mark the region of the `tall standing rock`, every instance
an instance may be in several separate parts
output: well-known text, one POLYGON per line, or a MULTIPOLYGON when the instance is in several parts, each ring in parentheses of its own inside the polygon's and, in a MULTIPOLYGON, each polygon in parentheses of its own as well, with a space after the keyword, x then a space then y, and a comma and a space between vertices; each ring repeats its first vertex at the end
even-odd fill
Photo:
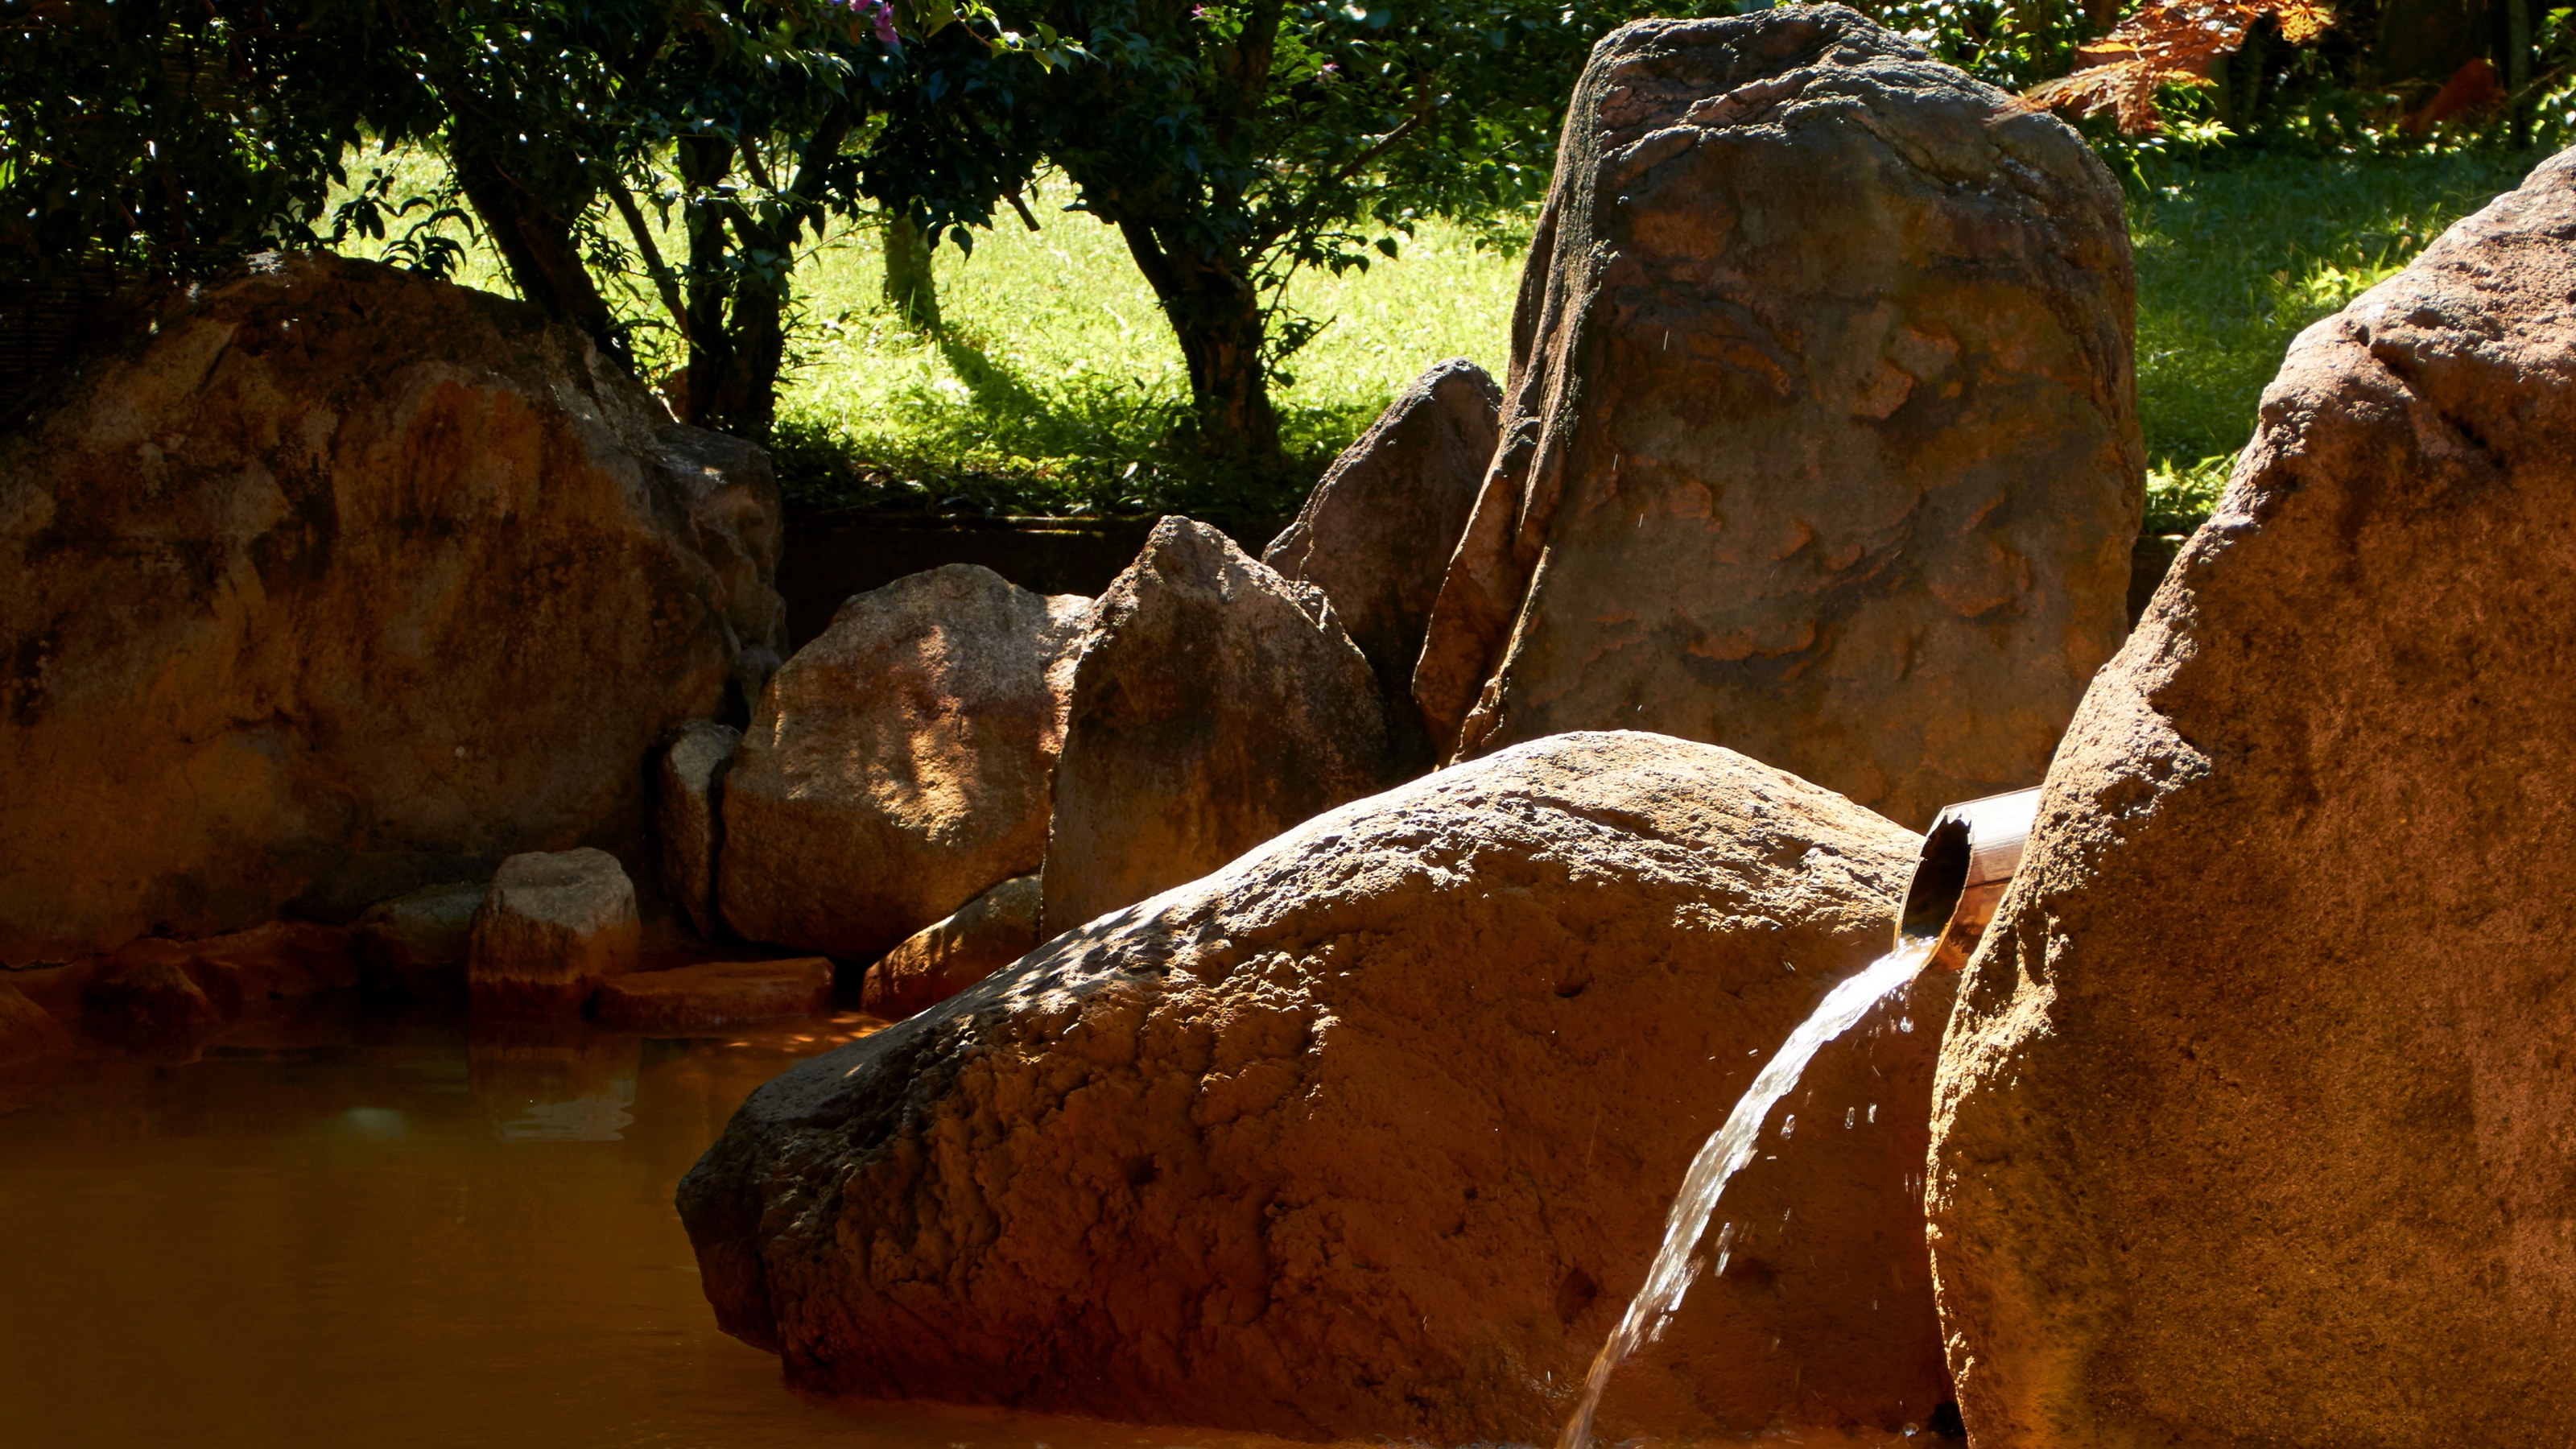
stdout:
POLYGON ((1466 359, 1450 359, 1425 372, 1325 471, 1295 520, 1264 549, 1262 561, 1286 578, 1318 585, 1369 662, 1388 706, 1390 728, 1413 761, 1427 753, 1411 701, 1411 681, 1433 605, 1496 445, 1500 392, 1489 375, 1466 359))
POLYGON ((582 338, 523 305, 372 264, 312 253, 259 260, 233 279, 171 291, 132 334, 109 340, 48 412, 0 442, 0 886, 0 961, 16 964, 96 954, 148 933, 203 937, 273 919, 285 905, 336 918, 427 883, 485 874, 507 853, 593 844, 642 853, 648 755, 681 722, 713 714, 772 657, 783 609, 771 586, 779 508, 765 457, 747 444, 675 425, 648 393, 582 338))
POLYGON ((1161 519, 1134 563, 1105 590, 1078 656, 1044 864, 1041 939, 1200 876, 1312 815, 1380 788, 1390 770, 1383 707, 1369 666, 1318 587, 1284 580, 1214 528, 1181 517, 1161 519))
POLYGON ((661 755, 655 771, 655 827, 663 886, 701 936, 713 937, 719 928, 717 867, 721 840, 720 789, 722 776, 740 741, 740 731, 716 721, 696 721, 689 724, 661 755))
MULTIPOLYGON (((1624 732, 1569 734, 1500 752, 1317 817, 1198 881, 1065 936, 924 1014, 795 1068, 755 1093, 681 1187, 680 1206, 721 1325, 784 1356, 791 1383, 818 1392, 1012 1403, 1132 1419, 1407 1442, 1548 1441, 1655 1254, 1673 1192, 1701 1141, 1827 989, 1884 950, 1916 849, 1911 834, 1827 792, 1719 748, 1624 732)), ((1835 1046, 1766 1130, 1764 1150, 1701 1250, 1717 1258, 1660 1341, 1614 1379, 1600 1419, 1606 1440, 1738 1438, 1781 1427, 1891 1432, 1930 1421, 1946 1392, 1917 1204, 1942 977, 1835 1046)))
POLYGON ((2039 775, 2090 674, 2117 646, 2143 473, 2130 363, 2134 281, 2117 185, 2072 130, 1839 6, 1786 6, 1735 19, 1633 23, 1597 44, 1570 106, 1555 180, 1522 281, 1500 448, 1438 602, 1413 686, 1437 743, 1458 758, 1572 728, 1635 727, 1728 745, 1919 825, 1945 803, 2026 785, 2039 775))
POLYGON ((1941 1308, 1969 1434, 1980 1449, 2093 1449, 2150 1444, 2212 1449, 2362 1449, 2576 1443, 2576 900, 2576 682, 2576 157, 2563 155, 2293 345, 2217 513, 2188 544, 2132 639, 2087 695, 2053 770, 2019 875, 1968 972, 1940 1065, 1931 1221, 1941 1308))
POLYGON ((904 578, 846 601, 828 628, 777 672, 723 779, 718 880, 723 919, 744 938, 864 959, 881 953, 996 883, 1038 869, 1046 850, 1050 779, 1060 749, 1072 658, 1092 601, 1023 591, 980 565, 952 564, 904 578))

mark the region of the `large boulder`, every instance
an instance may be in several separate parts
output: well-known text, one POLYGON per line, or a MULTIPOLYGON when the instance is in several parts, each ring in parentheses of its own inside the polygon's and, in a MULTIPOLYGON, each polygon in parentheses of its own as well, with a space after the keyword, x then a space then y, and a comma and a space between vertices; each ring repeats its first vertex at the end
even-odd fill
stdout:
MULTIPOLYGON (((1827 792, 1724 750, 1645 734, 1560 736, 1454 768, 1312 820, 1207 878, 1087 926, 924 1014, 793 1069, 753 1095, 679 1192, 707 1291, 726 1330, 783 1354, 791 1382, 822 1393, 1010 1402, 1107 1416, 1335 1437, 1547 1441, 1654 1254, 1673 1192, 1701 1141, 1826 988, 1884 949, 1917 842, 1900 828, 1827 792)), ((1748 1190, 1721 1209, 1740 1229, 1658 1346, 1615 1381, 1601 1421, 1608 1434, 1740 1435, 1782 1424, 1886 1429, 1928 1421, 1946 1393, 1914 1193, 1923 1160, 1937 981, 1906 1032, 1899 1006, 1783 1107, 1748 1190)))
POLYGON ((1204 874, 1301 820, 1382 787, 1391 771, 1384 709, 1369 666, 1318 587, 1286 580, 1208 525, 1175 516, 1160 520, 1136 560, 1104 591, 1078 657, 1044 860, 1041 936, 1051 936, 1204 874))
POLYGON ((765 457, 750 446, 673 424, 657 401, 579 336, 517 303, 367 263, 313 254, 260 259, 229 280, 171 291, 133 331, 110 338, 49 411, 0 441, 0 856, 0 961, 72 960, 149 933, 206 936, 272 919, 287 905, 336 920, 421 884, 487 873, 504 854, 585 844, 641 849, 649 752, 681 722, 722 708, 738 672, 759 673, 781 625, 771 586, 779 517, 765 457))
POLYGON ((776 673, 723 779, 718 877, 723 918, 742 937, 860 959, 876 956, 997 882, 1038 869, 1046 851, 1050 781, 1061 745, 1073 654, 1092 604, 1081 596, 1038 596, 979 566, 952 563, 849 598, 827 629, 776 673))
POLYGON ((2570 957, 2576 605, 2576 157, 2562 155, 2293 345, 2217 512, 2187 545, 2131 641, 2090 690, 2053 768, 2020 872, 1968 971, 1940 1065, 1931 1219, 1940 1302, 1969 1435, 1981 1449, 2170 1445, 2207 1449, 2345 1449, 2576 1443, 2576 958, 2570 957))
POLYGON ((1318 585, 1374 670, 1389 706, 1390 724, 1407 754, 1418 760, 1427 748, 1411 703, 1411 682, 1432 608, 1496 444, 1500 391, 1487 373, 1467 359, 1451 359, 1426 370, 1331 466, 1308 496, 1298 517, 1267 546, 1261 560, 1285 578, 1318 585))
POLYGON ((1575 90, 1553 187, 1524 273, 1500 448, 1438 601, 1413 686, 1437 743, 1456 758, 1570 729, 1628 726, 1729 745, 1919 826, 1946 803, 2027 785, 2039 775, 2089 676, 2122 639, 2129 552, 2140 519, 2142 463, 2132 376, 2133 277, 2118 185, 2072 129, 1838 6, 1785 6, 1735 19, 1637 22, 1601 40, 1575 90))

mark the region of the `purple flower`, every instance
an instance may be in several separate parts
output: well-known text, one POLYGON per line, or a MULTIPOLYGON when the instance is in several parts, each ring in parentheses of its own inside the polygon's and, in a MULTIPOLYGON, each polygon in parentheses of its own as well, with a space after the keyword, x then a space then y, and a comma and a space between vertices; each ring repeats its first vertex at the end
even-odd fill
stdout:
POLYGON ((893 23, 890 0, 847 0, 850 9, 868 14, 877 40, 890 48, 901 49, 901 42, 893 23))

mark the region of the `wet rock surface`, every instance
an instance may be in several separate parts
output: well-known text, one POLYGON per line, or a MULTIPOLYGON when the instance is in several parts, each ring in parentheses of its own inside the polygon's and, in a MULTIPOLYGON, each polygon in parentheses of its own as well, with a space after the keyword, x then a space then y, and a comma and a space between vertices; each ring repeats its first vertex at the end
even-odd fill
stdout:
POLYGON ((1333 463, 1309 495, 1298 517, 1265 548, 1261 560, 1285 578, 1319 586, 1372 667, 1389 707, 1390 727, 1408 764, 1428 763, 1429 746, 1411 707, 1411 682, 1432 608, 1496 444, 1500 390, 1489 375, 1466 359, 1450 359, 1426 371, 1333 463))
POLYGON ((630 974, 603 983, 592 1004, 592 1013, 602 1026, 665 1035, 700 1033, 743 1024, 819 1015, 828 1010, 834 981, 834 964, 823 956, 771 961, 715 962, 630 974))
POLYGON ((716 721, 696 721, 685 727, 657 762, 655 781, 655 827, 664 891, 680 906, 699 935, 713 938, 721 927, 717 895, 717 865, 721 828, 718 798, 719 781, 740 741, 740 731, 716 721))
MULTIPOLYGON (((707 1292, 728 1331, 783 1353, 791 1382, 824 1393, 1021 1403, 1119 1418, 1338 1436, 1545 1442, 1656 1250, 1666 1203, 1700 1142, 1824 990, 1883 951, 1915 851, 1912 835, 1832 794, 1718 748, 1634 733, 1572 734, 1506 750, 1312 820, 1204 880, 1086 926, 918 1017, 796 1068, 756 1092, 680 1189, 707 1292)), ((1649 1356, 1616 1382, 1601 1422, 1610 1437, 1923 1421, 1944 1394, 1910 1175, 1920 1173, 1934 1001, 1917 1005, 1916 1031, 1862 1032, 1786 1108, 1800 1120, 1748 1183, 1744 1245, 1649 1356)))
POLYGON ((0 980, 0 1071, 53 1058, 68 1053, 73 1045, 70 1034, 54 1016, 5 980, 0 980))
POLYGON ((468 968, 469 993, 475 1012, 498 1015, 559 1013, 577 1007, 607 978, 634 969, 639 953, 641 930, 634 887, 615 858, 600 850, 586 848, 568 852, 523 854, 504 860, 472 922, 468 968))
POLYGON ((905 1017, 956 994, 1037 947, 1042 898, 1040 877, 1033 875, 1008 880, 983 893, 950 916, 915 934, 868 968, 862 984, 861 1008, 869 1014, 889 1019, 905 1017))
POLYGON ((1572 728, 1636 727, 1738 748, 1918 827, 1945 803, 2027 785, 2039 775, 2090 674, 2117 646, 2143 473, 2130 359, 2134 285, 2118 187, 2072 130, 1839 6, 1785 6, 1736 19, 1637 22, 1602 40, 1576 89, 1554 186, 1524 271, 1500 449, 1440 594, 1412 687, 1438 745, 1463 757, 1572 728))
POLYGON ((371 264, 314 254, 260 259, 234 278, 174 292, 149 315, 154 331, 110 342, 49 412, 0 441, 0 851, 0 962, 71 961, 149 934, 202 938, 298 911, 335 920, 425 883, 485 872, 512 851, 641 842, 649 752, 682 721, 714 714, 776 639, 780 606, 769 586, 779 518, 766 458, 750 445, 674 425, 658 403, 580 338, 519 304, 371 264))
POLYGON ((1968 1432, 1980 1449, 2161 1444, 2299 1449, 2562 1443, 2576 1436, 2576 1192, 2576 1083, 2567 881, 2576 878, 2576 738, 2566 727, 2576 630, 2576 342, 2576 160, 2563 155, 2293 345, 2217 513, 2188 543, 2129 643, 2089 691, 2052 772, 2021 872, 1968 972, 1940 1065, 1931 1220, 1940 1305, 1968 1432))
POLYGON ((1160 521, 1135 562, 1104 592, 1078 654, 1045 854, 1042 937, 1056 934, 1202 875, 1303 819, 1382 787, 1391 771, 1384 711, 1369 665, 1317 587, 1285 580, 1207 524, 1170 516, 1160 521))
POLYGON ((1050 780, 1061 747, 1074 648, 1091 608, 1087 598, 1030 594, 977 565, 948 565, 849 599, 828 629, 777 672, 726 774, 722 794, 723 842, 718 869, 724 919, 745 938, 866 960, 883 952, 999 881, 1037 869, 1047 846, 1050 780))
POLYGON ((489 882, 455 881, 425 886, 369 908, 353 926, 355 945, 367 982, 372 988, 416 998, 432 999, 463 994, 474 917, 489 893, 489 882))

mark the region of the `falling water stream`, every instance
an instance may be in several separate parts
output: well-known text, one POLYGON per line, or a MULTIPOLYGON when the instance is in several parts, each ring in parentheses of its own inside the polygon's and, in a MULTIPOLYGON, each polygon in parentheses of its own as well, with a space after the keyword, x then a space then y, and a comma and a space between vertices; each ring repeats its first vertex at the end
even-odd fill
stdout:
POLYGON ((1729 1181, 1750 1161, 1769 1113, 1791 1089, 1823 1046, 1842 1035, 1885 996, 1913 979, 1927 961, 1935 942, 1909 940, 1829 991, 1811 1015, 1795 1029, 1692 1160, 1667 1219, 1665 1233, 1650 1272, 1590 1368, 1580 1402, 1558 1438, 1557 1449, 1590 1449, 1593 1421, 1610 1374, 1677 1311, 1700 1266, 1693 1254, 1729 1181))

